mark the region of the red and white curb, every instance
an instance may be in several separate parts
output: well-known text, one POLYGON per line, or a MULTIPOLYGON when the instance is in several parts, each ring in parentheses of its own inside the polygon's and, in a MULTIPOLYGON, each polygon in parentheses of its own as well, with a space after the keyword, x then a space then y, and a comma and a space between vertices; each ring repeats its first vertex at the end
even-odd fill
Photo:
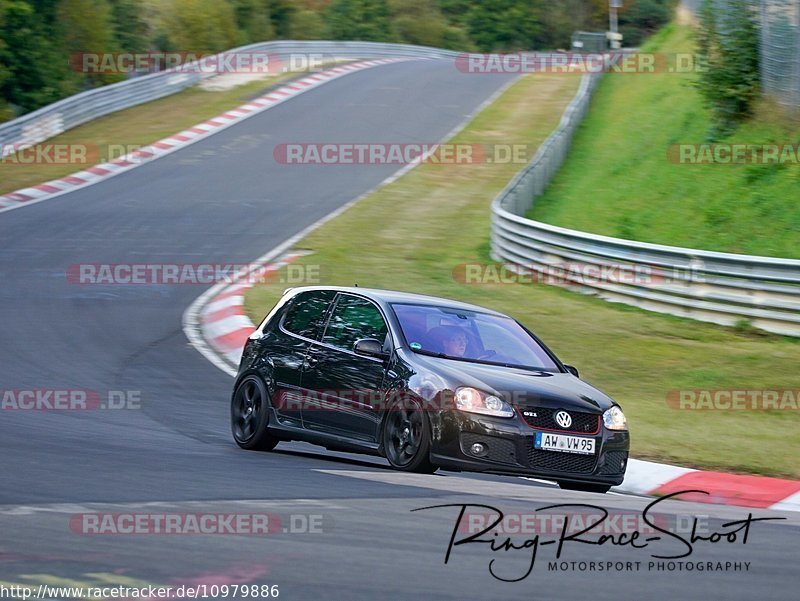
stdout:
POLYGON ((99 182, 181 149, 248 118, 265 111, 296 96, 332 80, 354 72, 381 65, 415 59, 395 58, 364 60, 335 67, 290 82, 252 101, 185 130, 109 162, 99 164, 67 176, 0 196, 0 213, 41 202, 99 182))
POLYGON ((651 496, 663 496, 685 490, 703 491, 709 494, 693 493, 681 495, 679 499, 687 501, 729 505, 787 511, 800 511, 800 481, 759 476, 734 474, 699 470, 639 460, 631 459, 628 464, 624 482, 613 490, 621 492, 651 496))
POLYGON ((269 281, 271 273, 275 273, 279 270, 306 253, 288 253, 275 261, 256 267, 246 275, 246 282, 236 282, 217 288, 212 295, 208 296, 199 311, 198 328, 206 346, 210 349, 227 365, 235 371, 238 366, 246 340, 257 327, 244 312, 244 294, 259 280, 269 281))

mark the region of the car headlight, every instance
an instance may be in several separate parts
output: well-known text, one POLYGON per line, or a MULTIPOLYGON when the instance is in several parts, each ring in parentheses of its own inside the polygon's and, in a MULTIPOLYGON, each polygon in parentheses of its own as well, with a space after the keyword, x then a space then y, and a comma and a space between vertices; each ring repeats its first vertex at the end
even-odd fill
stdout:
POLYGON ((510 406, 504 401, 496 396, 484 393, 476 389, 469 387, 461 387, 455 390, 455 400, 456 408, 462 411, 476 413, 498 417, 504 417, 509 418, 514 416, 514 412, 510 406))
POLYGON ((621 408, 617 406, 613 406, 603 413, 603 422, 606 428, 610 430, 628 430, 627 421, 621 408))

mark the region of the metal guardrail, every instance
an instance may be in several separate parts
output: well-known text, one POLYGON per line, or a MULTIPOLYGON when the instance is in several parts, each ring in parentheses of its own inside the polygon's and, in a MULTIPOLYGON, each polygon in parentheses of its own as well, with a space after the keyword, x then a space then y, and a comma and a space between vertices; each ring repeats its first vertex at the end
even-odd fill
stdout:
POLYGON ((600 75, 592 74, 583 77, 579 91, 567 108, 558 127, 543 144, 528 166, 517 175, 492 203, 492 256, 513 270, 530 276, 530 280, 562 284, 578 291, 649 310, 727 325, 734 325, 744 320, 755 327, 780 334, 800 336, 800 260, 723 253, 631 241, 571 230, 527 219, 523 217, 563 163, 577 128, 587 111, 592 93, 600 80, 600 75))
POLYGON ((36 144, 96 118, 179 92, 215 74, 211 66, 228 55, 248 53, 264 53, 271 57, 284 57, 313 54, 346 59, 363 59, 388 57, 401 58, 455 58, 459 53, 434 48, 399 44, 360 42, 298 41, 272 41, 242 47, 180 67, 89 90, 62 100, 0 125, 0 157, 12 153, 17 147, 36 144))

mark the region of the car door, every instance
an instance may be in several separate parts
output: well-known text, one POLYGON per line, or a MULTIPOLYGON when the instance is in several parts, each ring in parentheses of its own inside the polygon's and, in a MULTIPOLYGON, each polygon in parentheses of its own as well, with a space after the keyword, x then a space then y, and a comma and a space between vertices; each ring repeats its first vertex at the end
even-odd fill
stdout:
POLYGON ((301 386, 302 372, 310 345, 321 334, 330 306, 336 295, 336 291, 326 290, 318 290, 298 293, 291 301, 277 328, 269 334, 271 338, 266 349, 273 368, 273 376, 275 380, 275 393, 272 402, 280 424, 302 428, 302 393, 301 386))
POLYGON ((352 351, 356 341, 366 338, 373 338, 383 342, 386 349, 391 348, 387 324, 378 306, 366 298, 341 292, 337 297, 320 342, 311 344, 307 355, 302 384, 307 397, 303 405, 303 423, 306 428, 349 437, 364 441, 376 441, 381 408, 385 397, 384 387, 386 363, 381 359, 359 355, 352 351))

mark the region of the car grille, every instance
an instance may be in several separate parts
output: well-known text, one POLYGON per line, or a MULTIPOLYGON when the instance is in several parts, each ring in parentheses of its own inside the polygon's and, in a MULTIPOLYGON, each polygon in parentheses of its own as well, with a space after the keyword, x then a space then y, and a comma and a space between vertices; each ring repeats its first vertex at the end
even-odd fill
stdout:
POLYGON ((522 407, 523 419, 532 427, 536 428, 554 430, 567 433, 588 434, 594 434, 599 431, 600 421, 600 416, 592 413, 567 411, 572 419, 572 425, 568 428, 562 428, 555 422, 554 415, 558 410, 549 408, 537 407, 522 407), (525 415, 525 413, 534 412, 537 416, 525 415))
POLYGON ((604 462, 600 470, 600 474, 619 474, 624 472, 625 467, 624 467, 627 462, 628 452, 626 451, 609 451, 604 454, 604 462))
POLYGON ((528 454, 529 466, 534 469, 541 470, 566 472, 575 473, 593 473, 596 462, 596 455, 585 455, 552 451, 547 451, 533 448, 532 441, 528 454))
POLYGON ((513 442, 501 438, 470 433, 461 433, 461 443, 463 452, 471 457, 473 456, 468 451, 472 444, 479 442, 487 446, 489 451, 487 456, 481 458, 494 462, 503 463, 516 463, 516 457, 515 446, 513 442))

